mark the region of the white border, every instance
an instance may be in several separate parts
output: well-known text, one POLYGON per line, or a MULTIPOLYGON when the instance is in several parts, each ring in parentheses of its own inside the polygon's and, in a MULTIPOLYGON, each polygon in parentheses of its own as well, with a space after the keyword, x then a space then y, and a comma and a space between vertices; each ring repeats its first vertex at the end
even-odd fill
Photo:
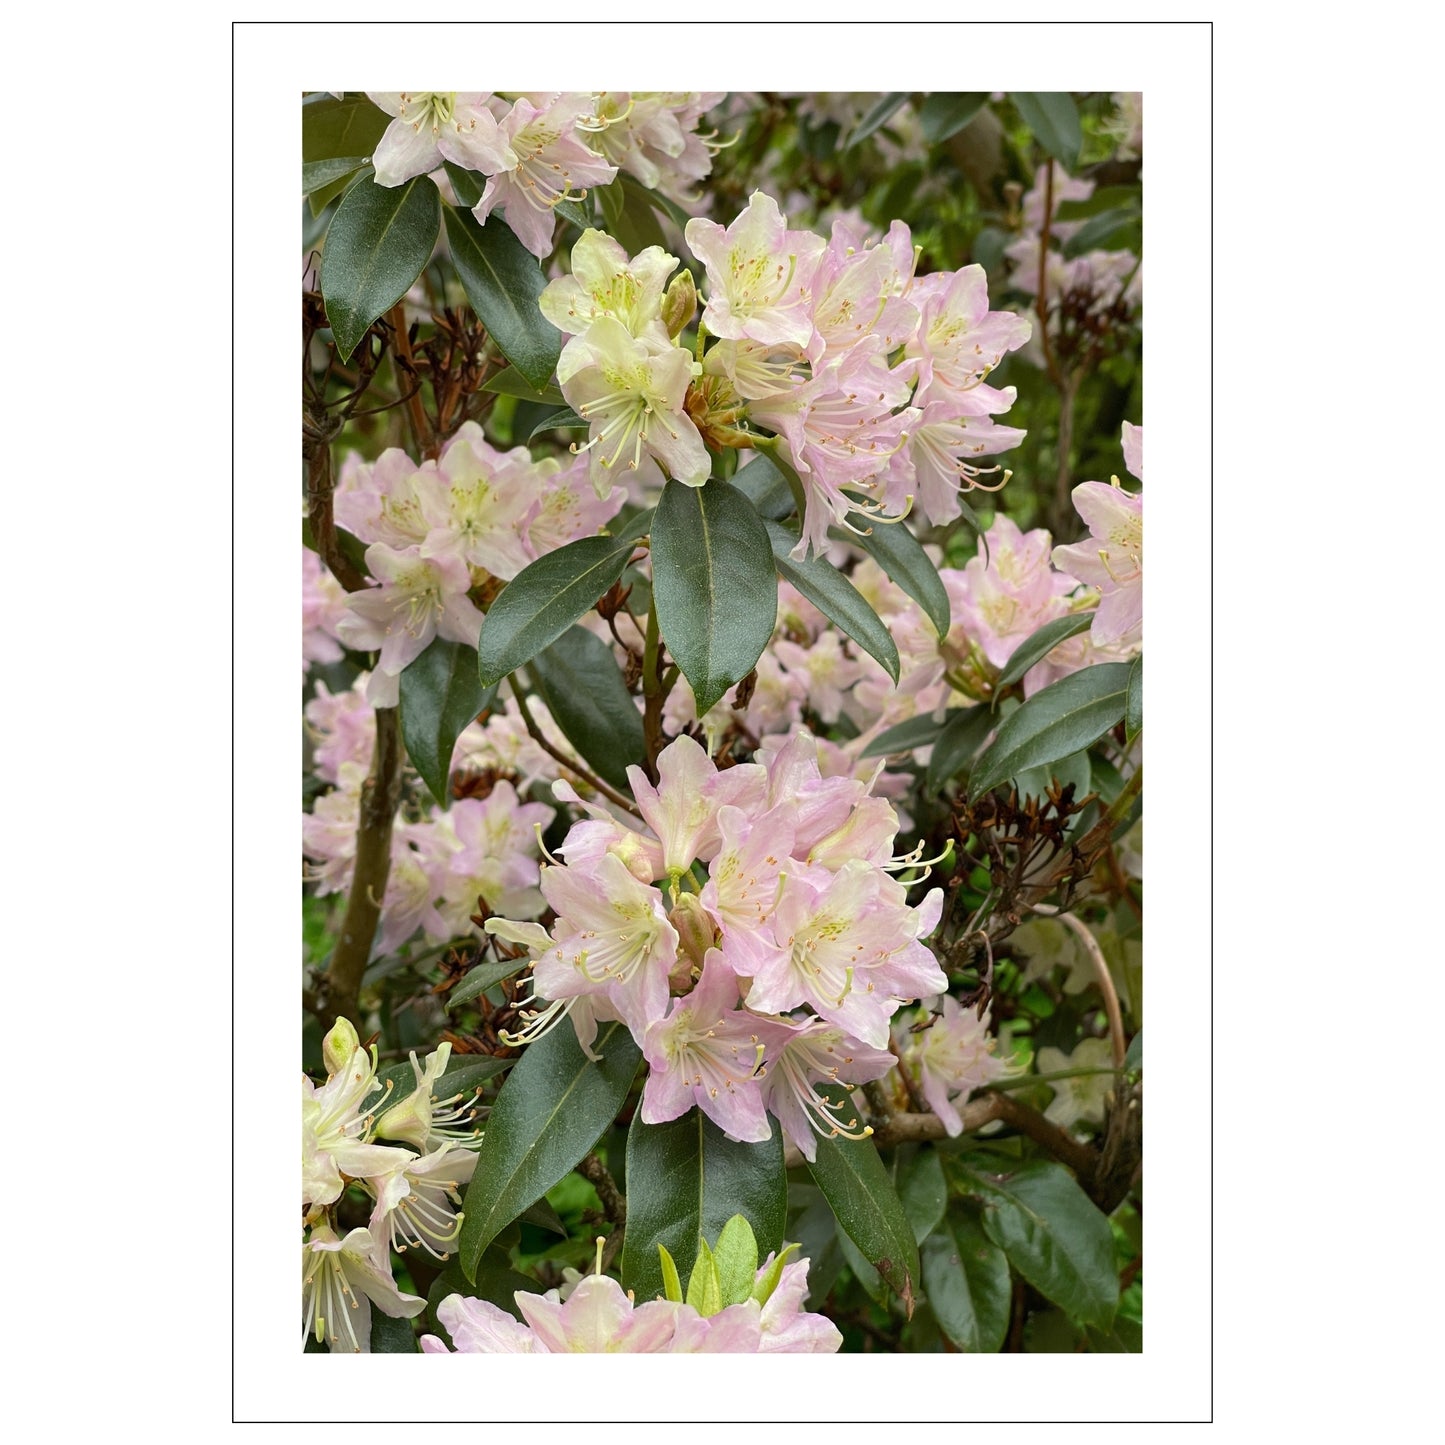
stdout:
POLYGON ((1198 659, 1208 656, 1206 517, 1209 492, 1209 29, 1199 25, 696 26, 467 24, 463 26, 243 25, 236 30, 236 401, 242 424, 236 455, 236 546, 247 580, 237 618, 237 738, 236 1101, 241 1170, 237 1177, 236 1407, 237 1419, 374 1419, 393 1408, 398 1419, 1016 1419, 1207 1419, 1210 1409, 1208 942, 1203 925, 1208 844, 1178 800, 1198 796, 1210 743, 1198 659), (504 1376, 486 1362, 316 1361, 300 1355, 295 1331, 294 1146, 297 899, 295 857, 295 537, 298 472, 295 335, 297 98, 304 88, 389 86, 422 69, 437 83, 512 88, 958 89, 1136 89, 1146 92, 1147 390, 1150 460, 1150 640, 1150 773, 1148 1302, 1143 1356, 763 1358, 741 1364, 681 1357, 664 1363, 582 1358, 560 1379, 556 1361, 510 1360, 504 1376))

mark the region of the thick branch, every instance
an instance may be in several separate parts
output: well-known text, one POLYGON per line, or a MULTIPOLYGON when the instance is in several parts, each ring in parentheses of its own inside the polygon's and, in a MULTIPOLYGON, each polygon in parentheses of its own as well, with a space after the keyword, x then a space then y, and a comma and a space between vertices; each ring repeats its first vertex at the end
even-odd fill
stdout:
POLYGON ((347 1018, 360 1029, 359 996, 362 976, 368 962, 389 875, 393 821, 399 804, 403 753, 397 708, 384 708, 376 710, 376 738, 370 774, 362 788, 353 880, 341 931, 327 974, 328 1011, 347 1018))

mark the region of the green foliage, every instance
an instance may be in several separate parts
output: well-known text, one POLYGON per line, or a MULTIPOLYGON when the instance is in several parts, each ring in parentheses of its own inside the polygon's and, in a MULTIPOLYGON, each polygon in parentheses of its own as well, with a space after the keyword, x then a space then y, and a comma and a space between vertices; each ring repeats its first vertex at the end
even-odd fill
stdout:
POLYGON ((479 641, 479 674, 483 687, 491 687, 554 642, 616 582, 635 547, 631 540, 590 536, 545 554, 520 572, 495 599, 482 626, 479 641))
POLYGON ((635 1076, 642 1055, 624 1025, 615 1022, 600 1026, 593 1050, 601 1062, 590 1060, 583 1054, 570 1023, 565 1022, 526 1049, 511 1071, 492 1108, 478 1155, 477 1166, 465 1197, 465 1218, 457 1248, 463 1270, 471 1279, 483 1251, 502 1229, 562 1178, 585 1156, 615 1117, 635 1076))
POLYGON ((690 1258, 699 1236, 716 1238, 732 1215, 742 1213, 751 1225, 762 1253, 781 1248, 788 1201, 781 1135, 775 1128, 771 1140, 756 1145, 728 1140, 721 1129, 696 1108, 676 1121, 651 1126, 634 1117, 627 1141, 628 1221, 622 1252, 622 1280, 642 1301, 662 1292, 664 1282, 657 1247, 662 1245, 673 1258, 690 1258))
POLYGON ((652 530, 653 588, 659 626, 669 651, 694 691, 699 716, 707 711, 753 668, 771 637, 777 614, 777 583, 772 550, 765 524, 745 496, 729 484, 715 479, 698 488, 669 480, 658 504, 652 530))
POLYGON ((484 688, 479 681, 476 649, 437 637, 401 674, 399 689, 402 732, 408 755, 437 802, 444 808, 450 806, 449 771, 457 737, 481 712, 492 705, 496 695, 496 687, 484 688))
POLYGON ((341 361, 348 360, 374 320, 396 303, 412 286, 430 257, 439 232, 441 205, 436 188, 426 177, 417 177, 397 187, 381 187, 372 179, 362 180, 346 193, 327 231, 319 284, 341 361))

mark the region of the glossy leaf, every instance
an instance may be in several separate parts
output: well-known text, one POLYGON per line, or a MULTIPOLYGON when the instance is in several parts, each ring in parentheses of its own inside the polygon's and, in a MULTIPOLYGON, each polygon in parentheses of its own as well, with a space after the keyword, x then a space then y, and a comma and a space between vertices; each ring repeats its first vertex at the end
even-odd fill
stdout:
POLYGON ((905 754, 919 748, 932 745, 944 729, 947 719, 941 721, 934 718, 932 714, 925 714, 910 719, 887 729, 867 745, 860 756, 864 758, 905 754))
POLYGON ((328 229, 320 272, 320 288, 341 361, 349 359, 370 325, 407 292, 429 260, 438 235, 441 205, 435 185, 422 175, 396 187, 381 187, 371 178, 361 180, 345 194, 328 229))
POLYGON ((880 524, 854 511, 849 514, 848 521, 866 535, 849 535, 848 540, 868 553, 878 564, 887 576, 922 608, 941 639, 948 633, 951 622, 951 608, 947 592, 935 566, 903 522, 880 524))
POLYGON ((1064 255, 1071 259, 1093 250, 1127 250, 1138 253, 1142 246, 1142 212, 1136 204, 1101 213, 1086 222, 1062 246, 1064 255))
POLYGON ((1077 168, 1083 137, 1078 110, 1071 94, 1064 92, 1009 92, 1010 98, 1042 147, 1071 173, 1077 168))
POLYGON ((308 195, 330 187, 335 183, 343 180, 366 164, 366 156, 346 156, 328 158, 316 161, 303 163, 303 174, 302 193, 308 195))
POLYGON ((317 94, 302 102, 302 164, 344 157, 361 157, 363 161, 370 158, 392 119, 364 95, 351 95, 338 99, 328 94, 317 94))
POLYGON ((462 980, 446 997, 446 1006, 449 1011, 474 1000, 496 984, 515 975, 527 967, 530 961, 528 956, 524 955, 520 958, 510 960, 504 959, 481 962, 473 966, 462 980))
POLYGON ((905 1168, 899 1182, 899 1197, 913 1230, 915 1239, 920 1245, 934 1230, 942 1219, 947 1202, 947 1186, 940 1157, 936 1149, 923 1147, 905 1168))
POLYGON ((534 425, 529 436, 529 443, 534 442, 540 436, 557 429, 586 430, 590 424, 578 415, 569 407, 562 407, 550 413, 534 425))
POLYGON ((389 1353, 420 1353, 420 1348, 411 1320, 407 1318, 394 1318, 387 1315, 374 1304, 371 1311, 370 1347, 372 1354, 389 1353))
POLYGON ((480 201, 487 179, 484 174, 472 171, 448 160, 444 160, 443 165, 459 205, 469 210, 475 207, 480 201))
POLYGON ((908 99, 908 93, 895 92, 884 94, 865 114, 850 134, 842 149, 846 151, 873 134, 884 125, 908 99))
MULTIPOLYGON (((817 1157, 807 1168, 827 1199, 837 1221, 867 1261, 900 1297, 911 1316, 919 1273, 919 1256, 911 1225, 875 1146, 868 1139, 856 1140, 838 1136, 833 1138, 819 1137, 816 1142, 817 1157)), ((823 1091, 837 1106, 838 1118, 853 1118, 851 1103, 842 1090, 836 1086, 823 1091)))
POLYGON ((896 684, 898 680, 900 663, 896 645, 887 627, 846 576, 824 558, 811 556, 799 561, 791 557, 791 550, 798 540, 797 535, 779 522, 767 521, 766 526, 778 572, 839 628, 882 665, 896 684))
POLYGON ((982 1226, 987 1237, 1004 1250, 1012 1264, 1024 1278, 1071 1317, 1086 1324, 1109 1325, 1114 1318, 1119 1296, 1113 1237, 1108 1220, 1061 1164, 1039 1160, 1016 1162, 995 1159, 996 1173, 986 1158, 972 1164, 957 1162, 949 1170, 955 1182, 983 1205, 982 1226))
POLYGON ((720 1312, 723 1307, 722 1285, 717 1261, 705 1239, 699 1239, 695 1261, 691 1270, 685 1296, 686 1303, 706 1319, 720 1312))
POLYGON ((961 772, 967 772, 990 731, 998 725, 999 720, 986 704, 979 704, 974 707, 951 712, 944 728, 934 745, 927 770, 925 785, 928 791, 935 791, 961 772))
POLYGON ((478 678, 476 650, 468 645, 437 637, 401 674, 399 688, 402 733, 408 755, 437 802, 446 809, 451 801, 449 782, 451 764, 457 737, 496 697, 496 687, 484 688, 478 678))
POLYGON ((557 387, 550 383, 540 388, 536 387, 514 366, 509 366, 489 377, 480 389, 485 392, 514 397, 539 404, 547 404, 557 408, 566 406, 565 398, 557 387))
POLYGON ((628 1219, 622 1254, 623 1285, 634 1289, 640 1303, 664 1291, 657 1245, 662 1244, 675 1259, 692 1260, 700 1237, 717 1239, 733 1214, 742 1214, 753 1230, 760 1256, 781 1249, 787 1212, 787 1185, 781 1134, 776 1128, 768 1141, 756 1144, 734 1142, 696 1108, 676 1121, 652 1126, 635 1117, 629 1128, 626 1161, 628 1219))
POLYGON ((921 1245, 922 1278, 929 1304, 942 1331, 962 1352, 993 1353, 1000 1349, 1007 1333, 1011 1302, 1010 1270, 1007 1255, 986 1236, 973 1212, 965 1206, 956 1205, 940 1229, 921 1245))
POLYGON ((445 213, 446 231, 452 258, 470 303, 498 348, 534 388, 541 391, 553 375, 562 347, 562 335, 542 314, 536 302, 546 283, 537 259, 495 214, 482 226, 470 212, 447 207, 445 213))
POLYGON ((968 786, 973 797, 1028 769, 1048 766, 1090 746, 1124 716, 1129 663, 1102 663, 1082 669, 1055 682, 1023 703, 1000 726, 994 739, 975 762, 968 786))
POLYGON ((751 460, 739 468, 731 480, 731 484, 752 502, 759 515, 767 520, 780 521, 794 511, 793 495, 785 475, 770 456, 762 452, 756 452, 751 460))
MULTIPOLYGON (((306 200, 313 218, 321 217, 331 203, 361 181, 370 179, 374 173, 373 168, 368 164, 350 171, 310 192, 306 200)), ((329 219, 322 226, 323 234, 329 219)), ((314 241, 305 242, 308 248, 314 241)))
POLYGON ((920 125, 925 139, 930 143, 936 143, 949 138, 969 124, 990 98, 988 92, 933 92, 925 98, 919 112, 920 125))
POLYGON ((610 646, 584 628, 575 625, 530 661, 530 672, 555 721, 578 752, 604 780, 621 789, 628 787, 627 764, 644 764, 646 748, 641 714, 626 686, 610 646))
POLYGON ((700 717, 755 666, 774 629, 777 612, 777 579, 766 526, 748 500, 730 484, 715 479, 696 489, 671 479, 665 487, 652 526, 653 591, 659 627, 671 654, 692 687, 700 717))
POLYGON ((1125 711, 1125 727, 1126 739, 1131 742, 1137 737, 1142 728, 1142 653, 1131 665, 1128 682, 1125 711))
POLYGON ((566 1021, 528 1047, 513 1067, 492 1108, 478 1154, 477 1165, 465 1197, 465 1217, 457 1248, 463 1269, 471 1277, 484 1250, 503 1228, 569 1173, 613 1122, 626 1097, 642 1055, 624 1025, 617 1021, 601 1025, 593 1049, 601 1062, 590 1061, 582 1052, 571 1024, 566 1021))
POLYGON ((482 625, 479 642, 479 673, 483 686, 491 686, 552 643, 581 616, 616 582, 635 547, 632 541, 602 536, 579 539, 542 556, 513 578, 494 601, 482 625))
POLYGON ((1088 630, 1092 625, 1095 613, 1091 610, 1067 615, 1050 621, 1019 644, 1003 668, 995 685, 996 693, 1012 683, 1020 681, 1033 666, 1047 656, 1059 643, 1088 630))

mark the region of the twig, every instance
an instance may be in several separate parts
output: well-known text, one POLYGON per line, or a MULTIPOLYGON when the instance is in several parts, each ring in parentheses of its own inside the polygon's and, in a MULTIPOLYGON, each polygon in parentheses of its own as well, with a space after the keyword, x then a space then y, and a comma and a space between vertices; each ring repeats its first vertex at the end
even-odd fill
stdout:
POLYGON ((586 768, 580 761, 569 757, 551 744, 542 733, 531 714, 525 692, 517 683, 514 676, 509 679, 527 730, 534 741, 555 760, 583 779, 598 792, 640 819, 641 815, 634 802, 613 788, 586 768))
POLYGON ((1033 908, 1036 912, 1056 917, 1078 937, 1090 959, 1104 1000, 1109 1026, 1113 1058, 1116 1070, 1123 1071, 1126 1048, 1120 1005, 1108 965, 1094 936, 1087 926, 1074 915, 1042 903, 1035 903, 1033 908))
POLYGON ((606 1216, 614 1227, 604 1246, 601 1263, 604 1270, 610 1267, 622 1245, 626 1225, 627 1213, 626 1200, 606 1167, 596 1153, 589 1153, 576 1165, 576 1171, 594 1186, 606 1216))
MULTIPOLYGON (((420 381, 410 343, 403 302, 399 302, 387 312, 387 319, 393 328, 395 337, 394 365, 418 384, 405 398, 416 447, 425 459, 435 459, 435 437, 420 396, 420 381)), ((406 387, 398 377, 398 391, 406 391, 406 387)))
POLYGON ((397 708, 376 709, 376 735, 371 771, 362 788, 352 886, 339 937, 326 975, 328 1012, 346 1017, 360 1029, 359 995, 362 976, 369 958, 389 875, 393 823, 399 803, 403 753, 397 708))
POLYGON ((323 420, 312 432, 303 428, 303 455, 307 469, 308 514, 313 542, 320 557, 343 588, 350 593, 366 588, 367 580, 352 564, 340 547, 333 516, 334 482, 328 433, 323 420))

